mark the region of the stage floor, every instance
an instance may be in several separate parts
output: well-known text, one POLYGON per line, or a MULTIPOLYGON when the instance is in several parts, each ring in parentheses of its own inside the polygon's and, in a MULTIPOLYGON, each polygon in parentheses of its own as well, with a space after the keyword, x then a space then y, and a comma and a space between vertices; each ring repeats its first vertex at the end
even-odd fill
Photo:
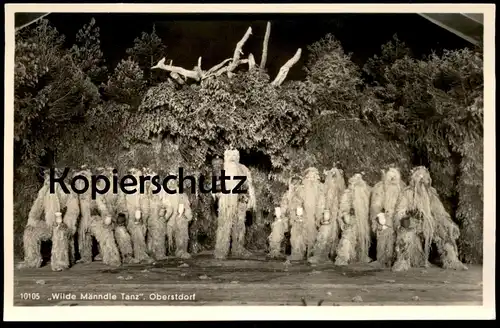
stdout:
POLYGON ((403 273, 394 273, 387 269, 382 270, 366 265, 351 265, 347 267, 336 267, 331 263, 313 266, 303 263, 287 264, 283 261, 265 259, 265 254, 257 254, 249 260, 231 259, 216 262, 209 253, 199 254, 188 260, 170 259, 151 264, 125 265, 114 270, 98 262, 87 264, 77 264, 65 272, 52 272, 49 264, 37 269, 14 269, 14 306, 47 306, 51 305, 68 306, 97 305, 304 305, 303 299, 308 306, 317 306, 320 301, 322 306, 359 305, 482 305, 482 266, 470 266, 468 271, 445 270, 435 267, 424 269, 416 269, 403 273))

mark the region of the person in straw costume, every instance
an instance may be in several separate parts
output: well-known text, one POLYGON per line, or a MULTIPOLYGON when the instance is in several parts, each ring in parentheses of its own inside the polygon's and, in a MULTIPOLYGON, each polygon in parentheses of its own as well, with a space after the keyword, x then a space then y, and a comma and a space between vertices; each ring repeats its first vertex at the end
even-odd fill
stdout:
POLYGON ((296 215, 295 208, 293 208, 292 203, 293 199, 296 198, 296 193, 301 181, 301 176, 295 175, 290 178, 288 185, 288 189, 281 199, 280 206, 275 208, 275 219, 271 226, 271 232, 268 238, 269 242, 269 248, 270 250, 267 256, 272 259, 278 259, 284 257, 281 251, 282 249, 282 245, 286 232, 289 231, 290 221, 296 219, 296 215))
POLYGON ((113 221, 111 216, 109 215, 102 217, 98 215, 92 215, 90 222, 90 226, 89 228, 91 236, 95 237, 99 246, 101 257, 102 255, 102 262, 107 265, 117 267, 121 265, 121 257, 115 238, 113 221))
MULTIPOLYGON (((412 245, 404 245, 396 250, 396 257, 401 259, 402 255, 398 253, 406 249, 419 249, 418 245, 422 245, 423 252, 418 251, 410 252, 410 266, 431 266, 428 261, 432 242, 436 245, 442 263, 442 267, 446 269, 463 270, 467 270, 467 268, 458 258, 458 253, 456 241, 459 237, 459 228, 457 224, 453 222, 440 200, 437 192, 432 186, 432 180, 428 171, 425 167, 419 166, 412 169, 410 182, 409 186, 405 188, 396 206, 395 225, 399 232, 400 223, 402 218, 410 217, 410 227, 414 228, 418 237, 413 239, 405 238, 406 242, 412 245)), ((408 265, 401 265, 405 262, 397 261, 393 266, 393 271, 403 271, 408 269, 408 265)))
POLYGON ((343 171, 337 168, 333 168, 330 170, 325 171, 324 195, 325 199, 325 210, 324 215, 321 221, 313 251, 313 256, 307 260, 308 262, 313 264, 328 261, 329 257, 333 260, 335 257, 335 251, 339 241, 340 235, 339 223, 340 219, 340 213, 339 208, 341 196, 346 188, 343 171))
MULTIPOLYGON (((132 240, 126 226, 127 221, 126 217, 127 209, 125 194, 120 189, 114 190, 112 184, 109 191, 103 195, 105 204, 107 208, 108 212, 112 219, 112 225, 114 232, 114 236, 121 258, 122 263, 138 263, 133 257, 133 249, 132 240)), ((106 177, 110 182, 113 181, 114 170, 111 166, 106 168, 99 168, 98 173, 106 177)))
POLYGON ((341 233, 341 238, 337 250, 335 265, 345 265, 357 261, 365 263, 371 262, 368 253, 371 242, 371 238, 369 216, 370 187, 363 179, 362 174, 357 173, 350 178, 348 183, 348 187, 344 192, 341 198, 340 205, 340 213, 341 219, 340 223, 341 233))
MULTIPOLYGON (((50 193, 50 179, 49 170, 44 171, 44 184, 38 193, 28 215, 28 219, 23 237, 24 261, 18 265, 18 268, 37 268, 42 265, 41 246, 42 241, 48 241, 53 239, 54 226, 59 216, 62 216, 62 223, 64 223, 60 230, 57 230, 57 240, 53 248, 52 252, 55 256, 62 255, 58 258, 50 261, 54 263, 53 269, 58 271, 70 267, 74 262, 75 258, 74 241, 80 209, 77 195, 71 191, 69 194, 64 193, 59 184, 55 184, 55 189, 54 193, 50 193), (66 240, 60 238, 66 236, 66 240), (66 252, 69 256, 65 256, 66 252)), ((56 170, 55 175, 60 177, 60 172, 56 170)))
POLYGON ((189 224, 193 219, 193 215, 188 195, 179 192, 179 186, 176 180, 170 180, 168 183, 168 189, 178 191, 174 194, 164 193, 161 194, 161 206, 160 211, 161 217, 166 223, 166 232, 168 243, 168 249, 169 253, 173 253, 177 257, 183 259, 189 259, 191 256, 188 251, 189 241, 189 224))
MULTIPOLYGON (((127 229, 131 236, 135 260, 139 262, 151 263, 153 260, 148 253, 146 241, 147 229, 148 221, 150 213, 150 207, 148 195, 145 192, 145 190, 140 190, 140 185, 134 193, 126 194, 125 199, 127 211, 126 213, 127 219, 127 229)), ((128 172, 130 177, 133 177, 138 184, 140 183, 143 173, 140 169, 132 168, 128 172)))
POLYGON ((291 254, 288 258, 289 261, 302 261, 304 257, 309 258, 311 257, 317 234, 317 230, 323 217, 325 208, 323 186, 320 180, 319 172, 315 167, 311 167, 306 170, 300 186, 291 201, 291 206, 296 215, 290 222, 291 227, 290 232, 291 254))
POLYGON ((370 204, 370 211, 371 227, 372 231, 376 237, 377 244, 376 255, 376 261, 372 262, 373 266, 391 267, 394 261, 394 248, 396 236, 396 232, 394 224, 394 219, 397 203, 405 187, 405 185, 401 178, 400 170, 394 167, 390 167, 387 171, 382 170, 382 179, 373 187, 370 204))
MULTIPOLYGON (((103 217, 110 216, 106 203, 104 195, 97 193, 95 199, 92 199, 92 192, 89 187, 85 192, 79 194, 78 196, 81 214, 78 229, 78 244, 80 259, 78 262, 83 263, 89 263, 93 261, 92 244, 92 233, 90 227, 93 220, 92 216, 99 216, 103 217)), ((92 181, 92 172, 86 165, 82 165, 79 171, 74 172, 73 177, 81 176, 88 181, 92 181)), ((84 190, 85 186, 85 181, 82 179, 75 179, 75 186, 77 190, 84 190)), ((102 260, 100 246, 102 246, 98 243, 99 252, 95 258, 95 260, 102 260)))
POLYGON ((240 157, 239 151, 235 149, 229 149, 224 152, 224 169, 225 173, 230 179, 223 182, 223 186, 229 193, 221 193, 217 196, 219 205, 218 208, 218 219, 216 235, 216 243, 214 253, 215 259, 226 259, 231 246, 231 254, 235 257, 247 257, 252 254, 244 247, 246 229, 245 225, 246 215, 247 211, 256 209, 256 200, 254 188, 250 171, 247 167, 239 163, 240 157), (239 182, 233 178, 238 176, 247 178, 242 188, 246 193, 232 193, 233 190, 239 182))
POLYGON ((53 226, 52 233, 51 265, 51 269, 54 271, 62 271, 69 268, 70 262, 70 249, 68 241, 70 233, 67 225, 63 221, 62 212, 56 212, 55 215, 56 218, 53 226))
POLYGON ((399 226, 396 231, 395 250, 395 261, 392 267, 392 271, 396 272, 409 270, 412 267, 419 267, 426 263, 422 260, 425 258, 423 249, 416 228, 412 224, 412 219, 408 216, 406 216, 401 218, 399 226))
POLYGON ((144 171, 145 175, 150 178, 146 184, 145 192, 149 199, 149 218, 147 224, 147 248, 149 253, 156 261, 167 259, 167 224, 165 216, 165 209, 162 203, 165 196, 165 191, 161 187, 158 191, 156 186, 154 186, 151 180, 154 177, 158 175, 151 168, 145 168, 144 171))

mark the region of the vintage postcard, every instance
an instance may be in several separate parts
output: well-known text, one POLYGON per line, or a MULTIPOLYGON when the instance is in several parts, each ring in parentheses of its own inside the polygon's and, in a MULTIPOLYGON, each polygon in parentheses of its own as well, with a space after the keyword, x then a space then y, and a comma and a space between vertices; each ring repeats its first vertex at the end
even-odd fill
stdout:
POLYGON ((430 5, 188 4, 6 4, 5 13, 4 254, 4 321, 257 320, 495 319, 495 47, 494 40, 495 6, 491 4, 436 4, 430 5))

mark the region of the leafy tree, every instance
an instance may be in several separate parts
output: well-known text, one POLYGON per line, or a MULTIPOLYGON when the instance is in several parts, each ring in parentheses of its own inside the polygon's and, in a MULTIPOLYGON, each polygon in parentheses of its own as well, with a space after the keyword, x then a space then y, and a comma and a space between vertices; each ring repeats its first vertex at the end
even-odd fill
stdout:
MULTIPOLYGON (((15 62, 15 76, 14 80, 15 92, 15 140, 20 141, 26 137, 31 127, 31 122, 37 117, 40 106, 22 106, 31 100, 36 103, 34 99, 38 91, 39 87, 50 74, 49 73, 57 64, 62 54, 61 47, 64 41, 64 37, 59 35, 58 31, 49 25, 47 20, 41 20, 35 28, 24 29, 16 33, 15 62)), ((41 106, 43 101, 38 101, 41 106)))
POLYGON ((363 82, 361 78, 361 73, 359 69, 350 59, 350 55, 345 53, 339 41, 335 39, 333 35, 327 34, 324 38, 308 47, 310 55, 306 68, 307 76, 307 81, 312 87, 313 96, 316 98, 315 103, 318 113, 328 113, 342 117, 355 117, 359 116, 359 104, 360 88, 363 82))
POLYGON ((44 155, 47 148, 52 148, 54 140, 58 138, 61 129, 72 122, 83 114, 87 108, 98 102, 99 98, 98 90, 74 60, 71 54, 61 47, 64 39, 56 29, 50 26, 47 20, 41 20, 32 27, 22 30, 16 36, 15 65, 15 136, 17 160, 22 160, 28 166, 36 165, 40 156, 44 155))
POLYGON ((307 75, 306 82, 312 91, 312 95, 317 114, 310 122, 311 127, 305 151, 296 157, 296 161, 306 160, 298 169, 302 170, 308 165, 315 166, 320 169, 331 169, 334 165, 343 168, 347 177, 363 171, 366 175, 365 179, 371 183, 377 182, 380 178, 380 170, 393 163, 398 164, 403 171, 408 171, 411 161, 409 150, 407 146, 400 142, 394 140, 369 119, 370 113, 379 110, 380 103, 372 92, 363 90, 363 81, 361 77, 361 69, 350 60, 350 55, 345 53, 339 41, 332 35, 328 34, 324 38, 308 47, 310 55, 306 68, 307 75))
POLYGON ((103 87, 105 95, 110 99, 119 103, 128 104, 129 106, 136 107, 140 104, 141 99, 146 90, 146 82, 143 78, 143 72, 137 63, 130 58, 126 60, 123 60, 118 64, 113 73, 109 78, 107 82, 103 87))
POLYGON ((390 42, 388 42, 381 46, 381 51, 380 55, 375 54, 372 58, 369 58, 363 68, 364 73, 377 85, 380 85, 382 83, 387 82, 384 77, 385 68, 393 63, 397 60, 402 59, 406 57, 412 57, 412 53, 410 48, 394 34, 390 42))
POLYGON ((158 70, 152 72, 151 67, 155 65, 161 58, 165 57, 167 48, 160 37, 156 33, 156 28, 154 24, 151 34, 142 31, 141 37, 136 38, 132 47, 126 50, 126 52, 134 61, 138 63, 139 67, 143 70, 145 79, 147 80, 150 85, 165 80, 166 73, 158 70))
POLYGON ((96 22, 94 18, 92 18, 89 24, 84 25, 83 28, 78 31, 76 37, 76 43, 71 47, 70 51, 73 56, 76 65, 78 65, 84 73, 88 75, 94 84, 98 85, 106 79, 107 68, 104 64, 103 52, 101 51, 100 42, 100 32, 99 27, 95 26, 96 22))

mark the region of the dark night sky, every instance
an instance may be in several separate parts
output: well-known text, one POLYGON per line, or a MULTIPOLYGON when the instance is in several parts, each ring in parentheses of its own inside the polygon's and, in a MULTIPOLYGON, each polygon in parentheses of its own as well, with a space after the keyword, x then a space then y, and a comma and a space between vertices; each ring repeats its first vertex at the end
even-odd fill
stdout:
MULTIPOLYGON (((167 59, 173 59, 174 64, 191 69, 196 63, 198 57, 203 56, 202 68, 206 69, 231 56, 235 46, 250 25, 253 30, 253 34, 244 46, 245 57, 251 52, 259 63, 266 23, 269 19, 272 24, 267 67, 273 77, 281 65, 292 56, 299 47, 303 49, 302 65, 307 57, 306 47, 328 33, 335 35, 340 41, 347 52, 352 52, 354 62, 362 65, 367 59, 380 50, 380 46, 391 39, 392 35, 397 34, 400 40, 405 41, 417 55, 428 54, 433 50, 454 49, 472 46, 468 42, 428 21, 416 14, 282 14, 278 15, 260 14, 217 14, 180 14, 174 15, 164 14, 76 13, 54 13, 47 17, 56 28, 72 42, 77 31, 93 17, 100 28, 103 51, 109 63, 113 66, 121 59, 125 57, 125 49, 132 46, 134 38, 139 37, 142 31, 150 32, 155 23, 157 32, 167 46, 167 59)), ((302 69, 296 67, 289 72, 289 78, 302 78, 302 69)))

